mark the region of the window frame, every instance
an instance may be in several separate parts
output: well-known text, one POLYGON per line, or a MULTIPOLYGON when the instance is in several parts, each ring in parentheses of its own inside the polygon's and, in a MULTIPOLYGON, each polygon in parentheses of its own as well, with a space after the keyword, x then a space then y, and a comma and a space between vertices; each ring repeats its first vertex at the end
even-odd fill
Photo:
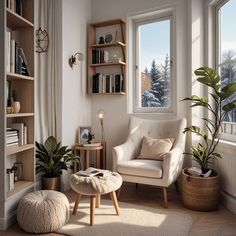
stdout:
POLYGON ((133 111, 130 113, 151 114, 161 114, 174 115, 176 107, 176 98, 175 100, 176 92, 176 85, 174 75, 174 70, 173 66, 174 56, 174 13, 173 9, 163 9, 163 10, 151 12, 144 14, 132 16, 129 20, 129 38, 128 42, 131 49, 129 52, 130 56, 129 65, 129 77, 133 80, 130 84, 133 88, 128 90, 131 102, 128 99, 128 110, 133 111), (140 107, 140 98, 141 94, 140 91, 141 81, 139 77, 139 41, 138 32, 139 32, 138 28, 139 26, 151 23, 164 21, 165 20, 169 20, 170 24, 170 29, 169 27, 170 33, 170 53, 169 57, 170 65, 170 92, 169 96, 170 102, 170 107, 140 107))
MULTIPOLYGON (((220 35, 221 31, 220 24, 220 9, 231 0, 218 0, 215 5, 213 11, 213 20, 214 26, 213 35, 215 36, 214 49, 214 62, 215 66, 214 66, 217 72, 220 73, 220 67, 222 66, 221 57, 221 40, 220 35)), ((236 135, 231 133, 222 132, 223 128, 226 132, 226 130, 231 130, 232 133, 233 129, 236 129, 236 122, 222 122, 222 126, 220 134, 220 138, 223 140, 229 141, 236 142, 236 135)))

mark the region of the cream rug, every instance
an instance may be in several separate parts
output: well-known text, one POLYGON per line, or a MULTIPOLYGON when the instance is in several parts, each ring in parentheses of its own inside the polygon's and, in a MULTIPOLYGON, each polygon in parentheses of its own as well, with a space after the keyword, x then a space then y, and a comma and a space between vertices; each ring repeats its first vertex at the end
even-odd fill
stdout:
POLYGON ((89 199, 85 202, 80 203, 76 216, 71 215, 69 222, 59 230, 56 232, 63 234, 74 236, 183 236, 187 236, 192 224, 192 220, 190 216, 182 213, 172 212, 172 210, 156 208, 157 209, 127 203, 119 202, 120 208, 120 216, 115 215, 115 210, 110 200, 102 200, 100 208, 95 208, 94 225, 89 227, 90 220, 89 215, 89 199))

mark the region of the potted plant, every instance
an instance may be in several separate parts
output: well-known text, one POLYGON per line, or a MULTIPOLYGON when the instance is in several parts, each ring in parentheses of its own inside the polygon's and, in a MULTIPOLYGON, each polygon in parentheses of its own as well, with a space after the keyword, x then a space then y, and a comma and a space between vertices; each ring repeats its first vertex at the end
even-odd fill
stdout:
POLYGON ((39 144, 41 143, 36 142, 36 148, 37 146, 36 155, 37 160, 36 167, 36 173, 43 173, 42 178, 42 188, 45 189, 55 190, 59 191, 60 189, 60 177, 62 173, 62 170, 67 170, 70 166, 71 160, 80 164, 80 160, 79 157, 72 154, 72 150, 67 147, 68 146, 62 146, 61 148, 61 144, 60 142, 58 143, 55 137, 51 136, 49 137, 48 137, 44 144, 39 144))
POLYGON ((221 124, 228 112, 236 108, 236 100, 230 101, 230 98, 236 90, 236 83, 230 83, 222 88, 220 84, 221 80, 220 76, 218 75, 216 71, 208 67, 202 67, 194 71, 197 77, 197 81, 211 89, 208 91, 211 98, 211 102, 207 97, 201 97, 194 95, 189 98, 182 99, 185 101, 191 101, 191 108, 200 107, 208 111, 208 117, 203 117, 202 119, 204 123, 204 128, 192 125, 185 128, 183 133, 190 132, 200 137, 202 141, 195 146, 191 146, 191 155, 201 168, 201 175, 197 176, 190 175, 187 168, 182 171, 182 199, 184 206, 193 210, 206 211, 214 210, 218 207, 220 190, 219 176, 216 171, 210 170, 209 164, 211 164, 213 159, 222 158, 220 154, 216 150, 220 138, 219 135, 221 124), (204 177, 205 173, 210 174, 208 177, 204 177))

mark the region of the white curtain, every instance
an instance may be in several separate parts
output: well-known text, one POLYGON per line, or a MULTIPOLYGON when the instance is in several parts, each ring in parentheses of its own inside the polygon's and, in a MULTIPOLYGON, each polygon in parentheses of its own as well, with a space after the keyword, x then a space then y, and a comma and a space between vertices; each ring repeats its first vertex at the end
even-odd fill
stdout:
POLYGON ((57 129, 58 124, 57 119, 58 108, 57 103, 58 99, 57 98, 58 79, 57 72, 58 74, 57 51, 57 40, 56 36, 57 34, 56 19, 55 6, 57 0, 36 0, 35 3, 35 30, 37 30, 40 26, 42 30, 46 30, 49 35, 49 47, 47 52, 41 53, 36 53, 36 120, 36 126, 35 124, 36 132, 36 141, 42 142, 45 141, 48 136, 52 135, 58 138, 57 129))

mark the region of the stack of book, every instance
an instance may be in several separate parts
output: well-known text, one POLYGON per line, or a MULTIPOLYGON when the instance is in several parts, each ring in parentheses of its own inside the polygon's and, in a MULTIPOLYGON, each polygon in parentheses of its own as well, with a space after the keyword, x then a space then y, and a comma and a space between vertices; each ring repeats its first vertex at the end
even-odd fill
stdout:
POLYGON ((23 145, 27 144, 27 126, 24 125, 24 123, 12 123, 10 128, 7 128, 7 147, 15 145, 23 145))
POLYGON ((95 93, 112 93, 116 92, 118 93, 124 91, 123 78, 121 74, 112 75, 108 75, 100 73, 96 73, 92 78, 92 84, 91 82, 92 88, 92 92, 95 93))
POLYGON ((107 63, 108 63, 109 59, 109 55, 108 51, 104 50, 99 50, 96 49, 92 50, 92 64, 107 63))
POLYGON ((6 146, 8 147, 12 146, 19 145, 19 138, 18 131, 15 129, 11 128, 7 128, 6 135, 6 146))
POLYGON ((22 0, 6 0, 6 7, 12 11, 20 15, 21 17, 22 15, 22 0))
POLYGON ((12 38, 12 32, 9 32, 9 30, 6 34, 6 43, 7 47, 6 51, 7 65, 6 70, 7 68, 7 72, 16 73, 28 76, 30 76, 30 73, 28 63, 23 49, 21 48, 19 43, 15 41, 16 40, 12 38))

